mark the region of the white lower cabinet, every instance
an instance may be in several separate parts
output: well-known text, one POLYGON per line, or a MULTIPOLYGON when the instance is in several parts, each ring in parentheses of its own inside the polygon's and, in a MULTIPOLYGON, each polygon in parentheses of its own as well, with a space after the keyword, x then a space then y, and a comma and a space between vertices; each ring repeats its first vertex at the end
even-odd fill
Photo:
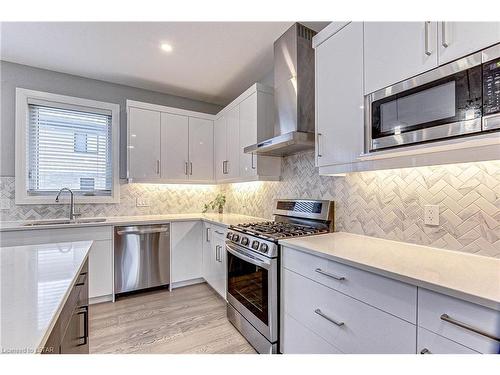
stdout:
POLYGON ((418 325, 441 336, 481 353, 497 354, 500 353, 500 342, 488 337, 487 335, 500 337, 500 311, 491 309, 465 301, 421 288, 419 288, 418 297, 418 325))
POLYGON ((226 227, 219 226, 214 224, 204 223, 203 252, 203 277, 208 284, 222 297, 226 300, 226 266, 225 243, 225 239, 227 231, 226 227))
POLYGON ((63 228, 53 229, 39 229, 16 231, 5 231, 0 234, 0 246, 17 246, 50 243, 56 243, 82 241, 94 241, 89 253, 89 303, 95 303, 113 300, 113 226, 99 226, 97 227, 63 228))
MULTIPOLYGON (((416 326, 392 315, 311 280, 285 268, 283 272, 283 314, 289 315, 305 327, 343 353, 416 353, 416 326)), ((298 343, 286 341, 294 338, 285 333, 283 344, 286 352, 287 347, 298 347, 298 343)), ((291 330, 285 321, 284 332, 291 330)))
POLYGON ((480 354, 473 350, 441 336, 419 327, 418 329, 417 346, 417 353, 420 354, 480 354))
POLYGON ((171 281, 173 287, 184 285, 198 281, 202 276, 202 222, 198 221, 188 221, 184 222, 171 222, 171 281))

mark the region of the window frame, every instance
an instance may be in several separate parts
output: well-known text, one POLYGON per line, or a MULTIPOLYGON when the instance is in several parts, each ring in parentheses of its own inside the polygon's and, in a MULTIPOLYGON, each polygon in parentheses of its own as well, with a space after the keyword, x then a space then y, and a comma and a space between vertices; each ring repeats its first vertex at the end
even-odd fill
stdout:
MULTIPOLYGON (((28 170, 26 157, 28 145, 27 142, 27 134, 29 126, 29 107, 28 103, 29 99, 35 99, 49 102, 58 103, 62 105, 77 106, 111 111, 111 136, 112 180, 111 195, 107 196, 98 195, 92 196, 84 196, 75 194, 75 203, 79 204, 92 203, 120 203, 119 174, 119 123, 120 107, 118 104, 92 100, 20 88, 16 88, 16 108, 15 123, 16 127, 15 136, 15 203, 20 205, 25 204, 56 204, 55 200, 55 196, 45 195, 29 195, 27 190, 28 174, 28 170)), ((69 202, 69 198, 66 193, 61 196, 61 202, 65 203, 69 202)))

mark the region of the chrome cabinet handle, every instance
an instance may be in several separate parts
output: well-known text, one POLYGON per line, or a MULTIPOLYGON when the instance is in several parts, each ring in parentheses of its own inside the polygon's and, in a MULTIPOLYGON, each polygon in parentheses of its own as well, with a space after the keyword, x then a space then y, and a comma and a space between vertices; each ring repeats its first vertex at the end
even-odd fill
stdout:
POLYGON ((319 273, 328 277, 332 278, 336 280, 342 281, 345 280, 345 277, 341 276, 338 276, 322 270, 323 269, 318 268, 314 270, 316 271, 315 272, 319 273))
POLYGON ((210 228, 206 228, 206 242, 210 242, 210 239, 209 234, 210 232, 210 228))
POLYGON ((441 22, 442 41, 442 45, 445 49, 446 48, 449 46, 449 43, 447 39, 447 33, 446 22, 444 21, 441 22))
POLYGON ((223 233, 216 230, 214 230, 215 233, 221 235, 223 235, 223 233))
POLYGON ((190 175, 194 174, 193 173, 193 164, 194 163, 190 162, 190 175))
POLYGON ((252 153, 251 156, 251 167, 252 169, 256 169, 256 168, 254 164, 254 153, 252 153))
POLYGON ((317 157, 321 157, 323 156, 320 150, 320 136, 323 136, 321 135, 323 134, 318 132, 317 135, 317 157))
POLYGON ((157 160, 156 163, 156 173, 159 174, 160 174, 160 160, 157 160))
POLYGON ((228 174, 227 164, 227 160, 225 160, 222 162, 223 166, 223 174, 228 174))
POLYGON ((429 27, 431 23, 430 21, 425 21, 425 53, 428 57, 429 56, 431 55, 430 46, 430 42, 429 37, 430 39, 429 27))
POLYGON ((188 175, 188 163, 186 160, 185 165, 185 175, 188 175))
POLYGON ((342 322, 340 322, 330 317, 325 314, 318 308, 314 310, 315 313, 325 319, 331 322, 340 327, 341 326, 342 326, 346 323, 342 322))
POLYGON ((433 354, 426 348, 425 348, 421 350, 420 353, 421 354, 433 354))
POLYGON ((465 329, 478 334, 499 342, 500 342, 500 338, 482 330, 474 327, 466 323, 464 323, 452 318, 448 315, 443 313, 440 317, 440 319, 445 321, 449 323, 465 329))

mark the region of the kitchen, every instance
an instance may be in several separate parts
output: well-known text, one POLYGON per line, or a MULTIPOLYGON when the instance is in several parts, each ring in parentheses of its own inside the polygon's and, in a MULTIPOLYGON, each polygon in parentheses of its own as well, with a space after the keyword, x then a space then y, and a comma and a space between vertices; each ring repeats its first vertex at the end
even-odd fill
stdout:
POLYGON ((1 37, 1 158, 0 171, 1 347, 3 353, 178 354, 336 354, 500 354, 500 22, 413 21, 409 22, 289 22, 118 22, 3 22, 1 37), (124 60, 124 47, 138 52, 124 60), (206 54, 203 70, 196 58, 206 54))

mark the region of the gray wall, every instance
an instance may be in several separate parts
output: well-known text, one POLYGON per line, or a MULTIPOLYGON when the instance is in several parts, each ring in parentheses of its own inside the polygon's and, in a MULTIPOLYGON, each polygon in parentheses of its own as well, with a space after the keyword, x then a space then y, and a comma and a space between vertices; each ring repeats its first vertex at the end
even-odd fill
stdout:
POLYGON ((0 61, 0 76, 1 80, 0 97, 0 176, 15 176, 15 91, 16 87, 30 89, 83 98, 120 104, 120 176, 125 178, 126 170, 126 99, 141 101, 157 104, 213 114, 217 113, 222 107, 217 105, 185 98, 92 79, 27 66, 4 61, 0 61))

